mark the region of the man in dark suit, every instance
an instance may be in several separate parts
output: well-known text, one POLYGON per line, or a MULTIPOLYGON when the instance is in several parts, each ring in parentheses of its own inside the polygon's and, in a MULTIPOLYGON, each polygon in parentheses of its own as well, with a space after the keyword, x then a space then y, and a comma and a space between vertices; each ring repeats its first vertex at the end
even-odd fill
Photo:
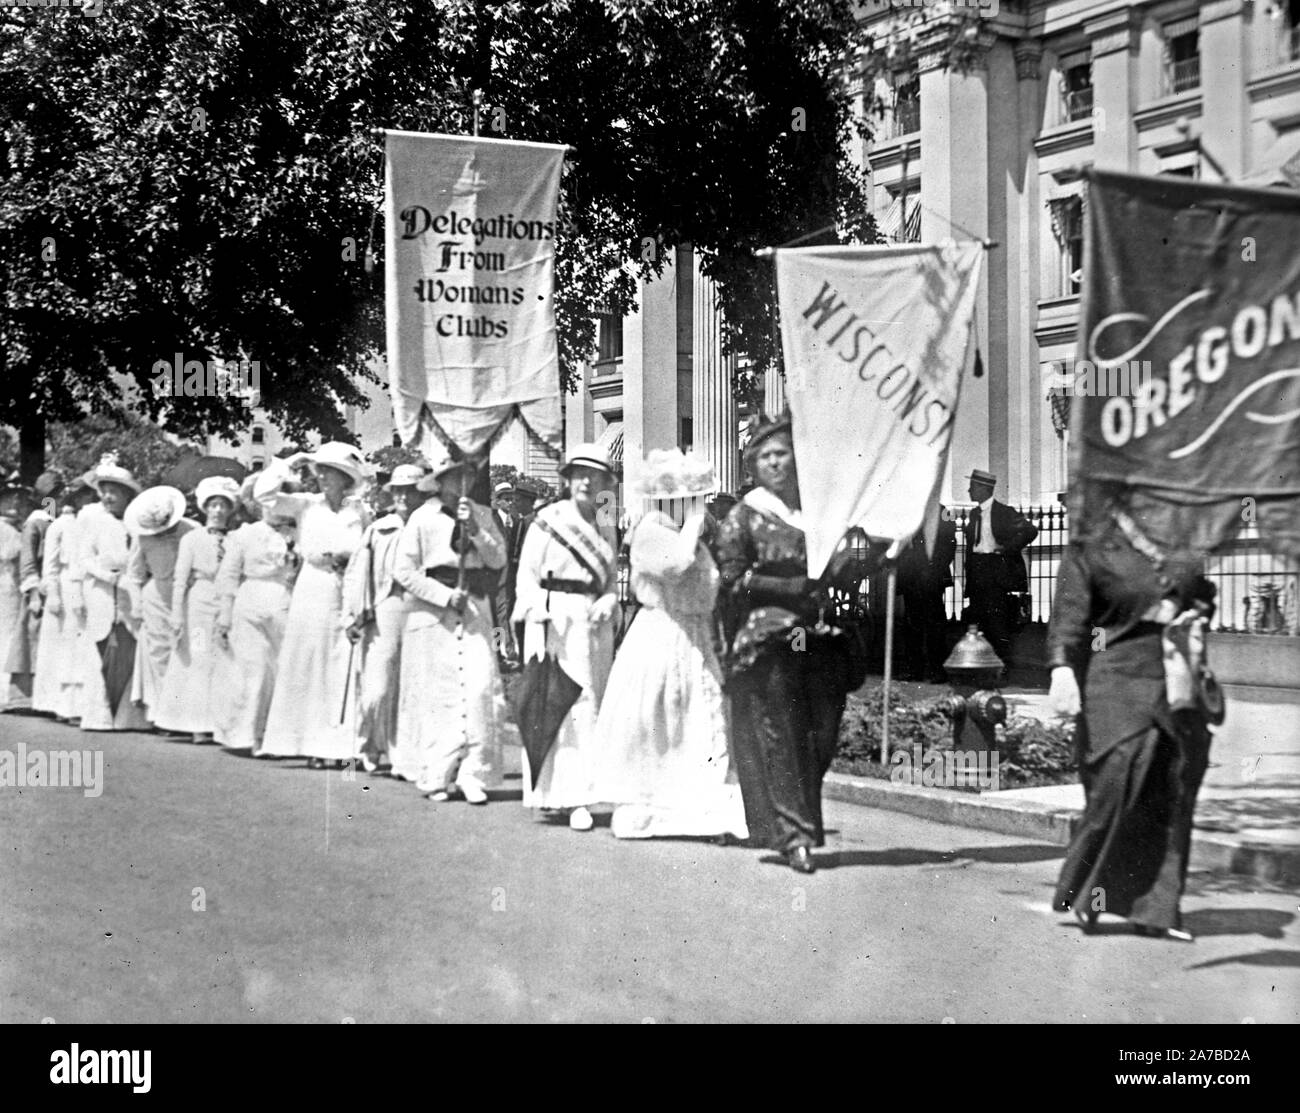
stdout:
POLYGON ((910 679, 942 683, 947 678, 942 668, 947 649, 945 636, 947 620, 944 598, 945 590, 953 585, 952 565, 956 552, 956 526, 950 511, 942 505, 933 554, 926 554, 924 532, 919 532, 900 556, 898 568, 898 587, 904 602, 904 631, 910 679))
POLYGON ((1038 529, 1015 509, 994 499, 997 476, 976 468, 969 477, 969 496, 976 506, 971 512, 966 531, 965 562, 965 595, 970 601, 972 618, 1005 665, 1009 667, 1015 603, 1011 596, 1028 591, 1027 572, 1022 550, 1038 535, 1038 529))

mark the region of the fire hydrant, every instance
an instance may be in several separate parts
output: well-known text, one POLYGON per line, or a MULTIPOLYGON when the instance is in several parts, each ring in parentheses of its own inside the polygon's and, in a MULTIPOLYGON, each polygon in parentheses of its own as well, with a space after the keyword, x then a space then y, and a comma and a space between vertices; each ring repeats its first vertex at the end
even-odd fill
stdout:
POLYGON ((944 705, 953 722, 953 751, 989 751, 996 747, 996 725, 1006 723, 1007 707, 1004 697, 995 689, 1004 664, 975 625, 970 625, 945 662, 944 667, 955 694, 949 697, 944 705))

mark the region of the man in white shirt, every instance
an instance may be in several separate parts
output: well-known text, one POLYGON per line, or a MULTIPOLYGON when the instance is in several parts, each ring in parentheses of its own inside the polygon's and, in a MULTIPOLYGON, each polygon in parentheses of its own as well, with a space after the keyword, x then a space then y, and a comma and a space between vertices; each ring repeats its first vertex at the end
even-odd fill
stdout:
POLYGON ((1027 574, 1022 551, 1037 535, 1038 529, 1016 510, 993 497, 997 482, 996 475, 976 468, 969 477, 969 496, 976 506, 971 512, 966 531, 965 595, 970 601, 972 618, 1006 666, 1010 666, 1012 633, 1014 629, 1013 597, 1028 590, 1027 574))

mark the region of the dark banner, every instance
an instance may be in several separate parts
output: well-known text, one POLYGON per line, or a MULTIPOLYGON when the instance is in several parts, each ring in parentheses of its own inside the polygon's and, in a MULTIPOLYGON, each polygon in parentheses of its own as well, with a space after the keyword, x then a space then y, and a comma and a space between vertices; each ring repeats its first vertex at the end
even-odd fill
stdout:
POLYGON ((1085 530, 1120 487, 1136 488, 1152 537, 1177 548, 1210 551, 1252 521, 1279 552, 1300 553, 1300 193, 1091 171, 1089 177, 1082 312, 1073 384, 1071 481, 1076 519, 1085 530))

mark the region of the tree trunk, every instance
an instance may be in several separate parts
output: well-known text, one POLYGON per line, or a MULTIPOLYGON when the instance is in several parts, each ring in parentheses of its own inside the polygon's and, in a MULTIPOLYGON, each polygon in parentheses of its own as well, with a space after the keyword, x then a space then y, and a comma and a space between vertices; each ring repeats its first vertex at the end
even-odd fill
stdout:
POLYGON ((31 485, 45 469, 46 420, 43 414, 30 412, 24 416, 19 429, 20 463, 20 476, 22 484, 31 485))

